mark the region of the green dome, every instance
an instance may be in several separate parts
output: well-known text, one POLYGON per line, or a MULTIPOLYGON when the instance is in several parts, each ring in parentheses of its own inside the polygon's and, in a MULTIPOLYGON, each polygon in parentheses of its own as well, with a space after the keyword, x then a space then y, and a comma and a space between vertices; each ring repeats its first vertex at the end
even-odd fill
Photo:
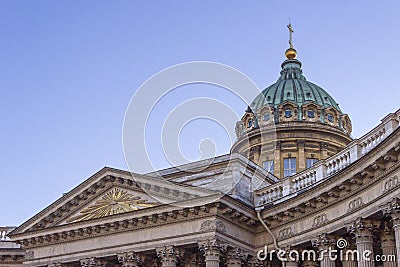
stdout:
POLYGON ((302 65, 300 61, 296 59, 289 59, 284 61, 281 65, 282 69, 280 73, 281 75, 275 84, 273 84, 262 91, 254 100, 249 107, 255 112, 266 106, 272 106, 276 110, 282 104, 286 102, 291 102, 298 106, 301 111, 302 104, 306 104, 312 102, 324 109, 328 107, 333 107, 341 114, 343 114, 339 107, 338 103, 323 89, 317 85, 306 80, 302 73, 301 65, 302 65))

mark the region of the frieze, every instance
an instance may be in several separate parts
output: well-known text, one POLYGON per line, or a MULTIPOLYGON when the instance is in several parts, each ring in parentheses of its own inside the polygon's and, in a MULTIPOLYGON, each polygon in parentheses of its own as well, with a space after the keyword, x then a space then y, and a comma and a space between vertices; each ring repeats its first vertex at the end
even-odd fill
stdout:
POLYGON ((383 186, 383 191, 384 193, 391 190, 399 185, 399 180, 397 175, 395 175, 393 176, 388 178, 384 181, 383 186))
POLYGON ((293 236, 294 234, 295 236, 295 229, 294 231, 293 227, 286 227, 288 228, 284 228, 279 231, 278 235, 277 240, 283 240, 293 236))
POLYGON ((34 251, 26 251, 25 255, 25 259, 30 260, 34 259, 34 251))
POLYGON ((349 213, 354 211, 355 210, 356 210, 362 206, 364 205, 364 203, 362 199, 362 197, 358 197, 354 199, 349 202, 348 208, 347 212, 349 213))
POLYGON ((323 225, 327 223, 328 221, 327 215, 324 212, 323 214, 317 215, 313 220, 312 228, 313 227, 318 227, 323 225))
POLYGON ((206 220, 208 221, 204 221, 201 225, 200 230, 202 232, 212 231, 216 231, 225 233, 226 231, 226 229, 224 223, 220 221, 216 220, 206 220))

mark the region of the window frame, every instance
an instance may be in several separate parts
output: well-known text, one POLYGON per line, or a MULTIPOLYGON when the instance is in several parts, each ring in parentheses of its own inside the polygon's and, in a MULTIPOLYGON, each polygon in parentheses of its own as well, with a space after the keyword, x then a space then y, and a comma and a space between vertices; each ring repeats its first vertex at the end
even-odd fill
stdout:
POLYGON ((283 158, 283 167, 284 177, 286 177, 294 175, 297 173, 297 159, 298 158, 294 157, 283 158))

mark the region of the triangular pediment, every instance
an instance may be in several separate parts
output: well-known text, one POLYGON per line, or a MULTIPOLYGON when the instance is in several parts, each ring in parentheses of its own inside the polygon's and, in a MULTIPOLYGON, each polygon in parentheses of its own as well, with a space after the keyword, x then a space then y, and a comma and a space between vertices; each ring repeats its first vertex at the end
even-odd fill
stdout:
POLYGON ((155 206, 173 203, 204 196, 210 194, 208 190, 193 187, 186 185, 175 184, 161 179, 132 173, 125 171, 106 167, 104 168, 60 198, 17 228, 9 236, 15 236, 22 235, 33 232, 71 224, 79 223, 83 221, 99 220, 137 211, 144 209, 154 208, 155 206))

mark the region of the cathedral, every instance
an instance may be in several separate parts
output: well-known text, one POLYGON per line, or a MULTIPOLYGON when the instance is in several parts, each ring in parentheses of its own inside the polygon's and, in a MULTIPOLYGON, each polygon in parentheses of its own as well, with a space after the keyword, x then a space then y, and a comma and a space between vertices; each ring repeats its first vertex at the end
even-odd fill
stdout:
POLYGON ((285 54, 278 80, 256 96, 235 126, 237 138, 229 154, 216 157, 211 162, 206 160, 158 171, 159 177, 153 173, 141 174, 105 167, 18 227, 0 227, 0 267, 28 266, 37 267, 139 267, 184 267, 296 266, 347 267, 400 266, 400 110, 394 111, 376 123, 376 127, 358 139, 351 137, 352 122, 330 94, 319 86, 307 80, 290 38, 290 45, 285 54))

